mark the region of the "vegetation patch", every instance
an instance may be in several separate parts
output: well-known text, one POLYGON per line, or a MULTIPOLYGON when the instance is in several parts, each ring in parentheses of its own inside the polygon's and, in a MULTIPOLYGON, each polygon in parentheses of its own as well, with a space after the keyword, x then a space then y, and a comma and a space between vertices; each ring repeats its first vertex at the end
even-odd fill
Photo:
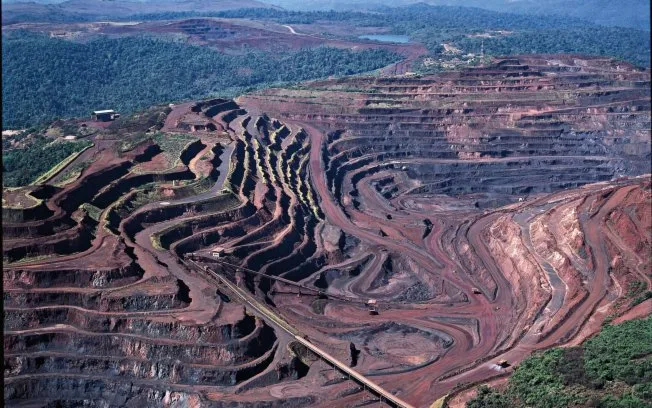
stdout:
POLYGON ((91 146, 91 142, 87 140, 77 141, 54 141, 39 134, 32 138, 28 144, 21 148, 12 149, 3 151, 3 185, 9 187, 25 186, 35 182, 41 177, 48 177, 58 171, 75 158, 76 154, 91 146))
POLYGON ((29 256, 21 258, 18 260, 12 262, 12 261, 8 259, 3 257, 3 262, 4 262, 13 266, 18 266, 23 264, 36 262, 45 260, 54 257, 54 255, 47 254, 49 255, 43 255, 29 256))
POLYGON ((634 281, 629 283, 627 294, 626 292, 626 297, 632 299, 630 305, 632 307, 637 305, 651 298, 652 298, 652 291, 647 289, 646 283, 642 281, 634 281))
POLYGON ((147 204, 158 201, 164 198, 157 189, 148 189, 153 186, 145 185, 142 190, 137 190, 134 194, 129 196, 127 200, 122 200, 114 208, 117 213, 120 217, 122 219, 126 218, 137 209, 147 204))
MULTIPOLYGON (((356 27, 381 27, 394 34, 407 35, 413 40, 423 43, 430 52, 430 60, 439 68, 453 67, 443 61, 458 61, 465 65, 479 62, 482 55, 510 55, 522 53, 576 53, 600 55, 620 58, 641 66, 650 66, 650 39, 648 30, 623 27, 621 22, 614 27, 603 26, 581 19, 556 15, 529 15, 508 13, 465 7, 435 6, 419 3, 410 6, 385 9, 374 13, 342 11, 321 11, 313 12, 260 9, 245 9, 221 12, 221 17, 265 19, 287 24, 309 24, 326 21, 337 22, 356 27), (449 52, 451 48, 459 50, 459 54, 449 52)), ((416 68, 428 71, 427 63, 416 68)), ((641 25, 649 27, 649 22, 641 25)))
POLYGON ((79 207, 82 208, 94 221, 99 221, 101 216, 102 210, 95 206, 89 203, 84 203, 79 207))
POLYGON ((400 56, 385 50, 373 49, 355 51, 323 47, 277 53, 249 51, 241 55, 229 55, 209 48, 145 37, 101 38, 85 43, 79 43, 51 38, 46 35, 24 31, 2 34, 2 71, 3 129, 43 122, 58 117, 77 117, 89 115, 91 111, 100 108, 109 108, 125 113, 158 103, 216 96, 232 97, 247 90, 279 84, 338 75, 347 75, 374 70, 400 60, 400 56))
POLYGON ((57 182, 55 186, 62 187, 73 182, 79 178, 82 173, 90 164, 90 162, 84 161, 85 162, 78 163, 65 170, 58 178, 57 182))
POLYGON ((85 147, 78 151, 74 152, 57 164, 45 173, 38 177, 32 184, 36 185, 44 183, 47 181, 73 161, 84 151, 94 145, 91 142, 90 144, 85 144, 85 147))
POLYGON ((167 168, 172 168, 176 166, 180 160, 182 152, 193 142, 199 139, 198 137, 186 134, 173 134, 157 132, 154 136, 153 139, 160 147, 166 160, 167 168))
POLYGON ((118 148, 118 152, 123 153, 127 152, 134 149, 140 144, 146 141, 151 138, 151 135, 143 133, 132 134, 130 138, 126 138, 119 143, 118 148))
POLYGON ((600 407, 652 407, 652 318, 645 319, 628 321, 618 325, 606 325, 599 334, 585 342, 582 346, 567 348, 555 348, 532 356, 521 363, 510 378, 507 387, 503 392, 484 386, 479 387, 477 396, 466 404, 468 408, 491 407, 495 408, 520 407, 549 408, 577 406, 600 407))

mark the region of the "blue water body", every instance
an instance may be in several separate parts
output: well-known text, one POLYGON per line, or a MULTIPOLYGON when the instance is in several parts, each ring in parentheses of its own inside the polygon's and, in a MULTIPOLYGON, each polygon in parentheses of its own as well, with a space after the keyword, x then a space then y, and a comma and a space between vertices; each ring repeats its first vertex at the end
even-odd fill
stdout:
POLYGON ((409 37, 404 35, 386 34, 375 34, 373 35, 362 35, 357 38, 371 40, 382 42, 399 43, 409 43, 409 37))

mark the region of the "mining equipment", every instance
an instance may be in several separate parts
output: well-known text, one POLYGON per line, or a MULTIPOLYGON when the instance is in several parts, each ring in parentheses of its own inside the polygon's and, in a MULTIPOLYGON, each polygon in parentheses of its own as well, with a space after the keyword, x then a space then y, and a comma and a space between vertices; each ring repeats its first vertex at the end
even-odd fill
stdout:
POLYGON ((372 315, 378 315, 379 313, 376 304, 377 303, 375 299, 369 299, 366 304, 367 304, 369 314, 372 315))
POLYGON ((211 252, 211 256, 214 258, 219 258, 225 255, 226 250, 222 247, 215 247, 211 252))

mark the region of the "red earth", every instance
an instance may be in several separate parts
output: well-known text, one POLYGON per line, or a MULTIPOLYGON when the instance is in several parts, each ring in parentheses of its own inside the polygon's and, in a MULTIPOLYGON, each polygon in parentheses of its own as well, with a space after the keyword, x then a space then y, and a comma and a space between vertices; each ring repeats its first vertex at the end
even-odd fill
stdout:
POLYGON ((300 346, 283 326, 287 325, 320 348, 413 406, 426 407, 447 394, 453 407, 462 405, 476 383, 500 383, 512 371, 495 365, 504 358, 512 367, 536 350, 577 344, 597 332, 608 316, 615 322, 650 315, 650 300, 631 308, 629 287, 651 290, 652 196, 650 173, 650 73, 613 60, 571 55, 533 55, 496 60, 489 66, 425 77, 362 77, 311 82, 299 89, 271 89, 245 95, 233 101, 217 99, 174 106, 157 128, 165 133, 189 132, 198 138, 181 153, 178 167, 164 170, 158 162, 159 145, 147 138, 125 153, 100 130, 91 163, 77 180, 62 187, 44 185, 29 193, 44 202, 37 209, 3 209, 5 404, 80 403, 81 398, 94 407, 109 399, 123 405, 166 406, 357 406, 378 402, 378 397, 300 346), (236 293, 202 269, 189 267, 191 259, 241 287, 267 306, 274 319, 241 302, 236 293))

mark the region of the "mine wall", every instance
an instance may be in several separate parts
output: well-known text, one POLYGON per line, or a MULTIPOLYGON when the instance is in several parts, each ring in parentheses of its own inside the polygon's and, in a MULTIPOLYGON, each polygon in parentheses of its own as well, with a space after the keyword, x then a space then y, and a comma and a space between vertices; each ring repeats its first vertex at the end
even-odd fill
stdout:
MULTIPOLYGON (((51 407, 61 406, 72 407, 81 404, 91 407, 106 407, 107 401, 111 401, 111 407, 118 407, 128 404, 148 406, 160 404, 172 395, 185 401, 201 400, 203 406, 214 408, 253 408, 260 406, 260 402, 237 402, 235 406, 232 401, 216 401, 203 399, 197 394, 191 393, 181 389, 172 392, 168 386, 157 386, 146 383, 135 382, 127 387, 124 383, 103 378, 84 379, 73 376, 61 376, 36 379, 27 378, 12 382, 7 388, 7 400, 16 400, 25 399, 32 396, 43 401, 52 401, 46 406, 51 407), (85 395, 84 399, 79 398, 80 393, 85 395)), ((264 401, 269 408, 295 407, 307 407, 313 402, 313 398, 300 396, 264 401)))
POLYGON ((9 262, 14 262, 23 258, 56 255, 65 255, 86 250, 91 247, 92 239, 95 237, 93 232, 98 223, 86 215, 80 223, 76 226, 52 237, 44 237, 36 241, 32 240, 29 244, 22 241, 11 242, 11 245, 6 245, 3 249, 3 258, 9 262))
POLYGON ((93 197, 97 194, 102 187, 108 185, 113 181, 127 174, 128 170, 132 166, 129 162, 125 162, 119 165, 112 166, 92 174, 82 179, 77 187, 73 190, 69 191, 62 196, 59 201, 54 201, 65 213, 70 213, 78 208, 83 202, 90 202, 93 197))
POLYGON ((185 342, 208 343, 224 343, 237 340, 254 334, 256 323, 255 317, 248 315, 234 324, 197 326, 190 326, 174 322, 159 322, 148 320, 145 316, 139 317, 120 317, 119 315, 109 316, 93 311, 62 306, 27 310, 23 309, 11 309, 6 311, 5 330, 20 330, 27 321, 30 328, 45 325, 68 324, 80 330, 96 332, 146 336, 153 337, 164 337, 185 342))
POLYGON ((214 105, 203 110, 203 114, 208 117, 213 118, 219 114, 228 111, 236 110, 240 107, 232 100, 229 100, 219 104, 214 105))
POLYGON ((228 211, 220 211, 199 216, 189 219, 181 221, 177 224, 162 231, 158 237, 163 248, 169 249, 173 243, 201 232, 201 231, 227 223, 235 219, 239 219, 246 218, 254 214, 254 206, 250 203, 245 203, 242 207, 228 211))
POLYGON ((158 309, 162 310, 182 308, 187 305, 177 298, 177 293, 173 293, 154 295, 140 295, 129 298, 111 297, 99 291, 93 292, 67 292, 62 287, 58 293, 56 287, 53 291, 31 292, 18 292, 12 291, 4 293, 4 300, 6 307, 21 308, 27 308, 62 305, 67 306, 78 306, 87 309, 106 312, 131 312, 150 309, 158 309))
POLYGON ((102 189, 93 199, 91 203, 97 207, 103 209, 107 207, 132 189, 137 188, 150 183, 160 183, 175 180, 193 180, 195 176, 188 168, 175 172, 155 174, 149 173, 130 176, 121 178, 117 181, 110 184, 102 189))
MULTIPOLYGON (((108 164, 61 188, 41 187, 31 194, 44 202, 31 209, 3 212, 4 260, 25 261, 3 269, 5 404, 52 406, 198 405, 221 407, 348 405, 378 400, 336 371, 322 369, 283 334, 256 316, 202 266, 239 285, 325 350, 368 376, 383 376, 383 387, 423 407, 463 383, 497 375, 488 365, 508 352, 514 366, 531 351, 581 339, 588 319, 600 324, 606 315, 623 316, 631 309, 620 290, 635 282, 645 291, 651 289, 635 260, 649 252, 649 178, 627 177, 650 172, 650 74, 608 59, 573 56, 507 57, 490 65, 417 78, 356 77, 317 81, 314 89, 264 89, 232 100, 216 99, 174 106, 177 129, 199 121, 225 131, 204 133, 180 153, 180 165, 161 173, 134 174, 132 168, 162 152, 151 139, 126 152, 104 152, 108 164), (192 173, 187 165, 211 145, 210 172, 206 178, 192 173), (270 277, 280 277, 311 287, 305 291, 233 268, 246 267, 270 277), (98 222, 76 208, 85 202, 105 211, 98 222), (183 187, 160 185, 174 180, 190 180, 183 187), (229 164, 228 174, 219 175, 222 162, 229 164), (225 175, 224 191, 214 184, 225 175), (216 245, 225 249, 218 259, 216 245)), ((203 30, 192 21, 188 30, 203 30)))
POLYGON ((109 166, 85 177, 68 190, 59 192, 52 197, 53 204, 57 211, 47 218, 41 219, 37 222, 34 222, 20 226, 7 225, 8 229, 8 233, 15 237, 23 237, 27 238, 36 235, 46 237, 52 232, 55 233, 74 226, 76 223, 70 219, 70 215, 84 202, 90 202, 92 197, 104 186, 125 175, 131 166, 129 162, 125 161, 120 164, 109 166))
POLYGON ((36 206, 22 209, 20 208, 2 207, 2 219, 3 223, 20 223, 28 221, 32 221, 41 220, 50 217, 53 213, 53 211, 49 209, 44 200, 38 204, 36 206))
POLYGON ((241 237, 247 234, 248 230, 255 228, 261 225, 265 220, 260 218, 258 212, 256 214, 233 223, 224 227, 208 229, 180 240, 170 245, 170 249, 179 255, 194 252, 198 250, 227 240, 241 237))
POLYGON ((188 213, 199 213, 209 211, 218 211, 232 207, 234 203, 237 203, 236 199, 229 193, 200 201, 183 204, 175 204, 155 208, 137 213, 124 220, 121 226, 132 240, 136 233, 142 230, 144 224, 150 224, 176 218, 188 213))
POLYGON ((276 341, 275 335, 263 326, 259 326, 247 337, 225 343, 185 343, 177 340, 173 344, 148 337, 134 343, 128 334, 104 333, 80 333, 57 332, 45 334, 10 334, 5 337, 6 349, 11 351, 4 354, 54 353, 69 354, 72 358, 80 348, 86 349, 88 355, 98 355, 112 359, 116 358, 137 359, 141 356, 147 360, 164 362, 176 359, 181 364, 207 364, 217 366, 240 365, 268 354, 276 341))
POLYGON ((3 280, 6 285, 9 281, 23 288, 30 288, 85 287, 106 288, 120 286, 139 280, 143 275, 143 270, 133 263, 126 266, 107 269, 92 270, 88 269, 57 269, 49 270, 19 269, 3 270, 3 280))
MULTIPOLYGON (((57 217, 45 222, 38 222, 31 225, 14 221, 3 221, 2 231, 4 239, 18 239, 44 237, 50 236, 74 226, 75 222, 70 217, 57 217)), ((43 213, 43 217, 37 217, 41 220, 49 218, 55 213, 49 209, 43 213)))
POLYGON ((245 264, 247 268, 257 270, 261 268, 264 265, 276 259, 284 257, 290 254, 294 249, 294 244, 299 241, 300 235, 296 229, 301 227, 297 225, 291 228, 288 232, 284 234, 279 241, 268 247, 255 253, 248 257, 245 264))

